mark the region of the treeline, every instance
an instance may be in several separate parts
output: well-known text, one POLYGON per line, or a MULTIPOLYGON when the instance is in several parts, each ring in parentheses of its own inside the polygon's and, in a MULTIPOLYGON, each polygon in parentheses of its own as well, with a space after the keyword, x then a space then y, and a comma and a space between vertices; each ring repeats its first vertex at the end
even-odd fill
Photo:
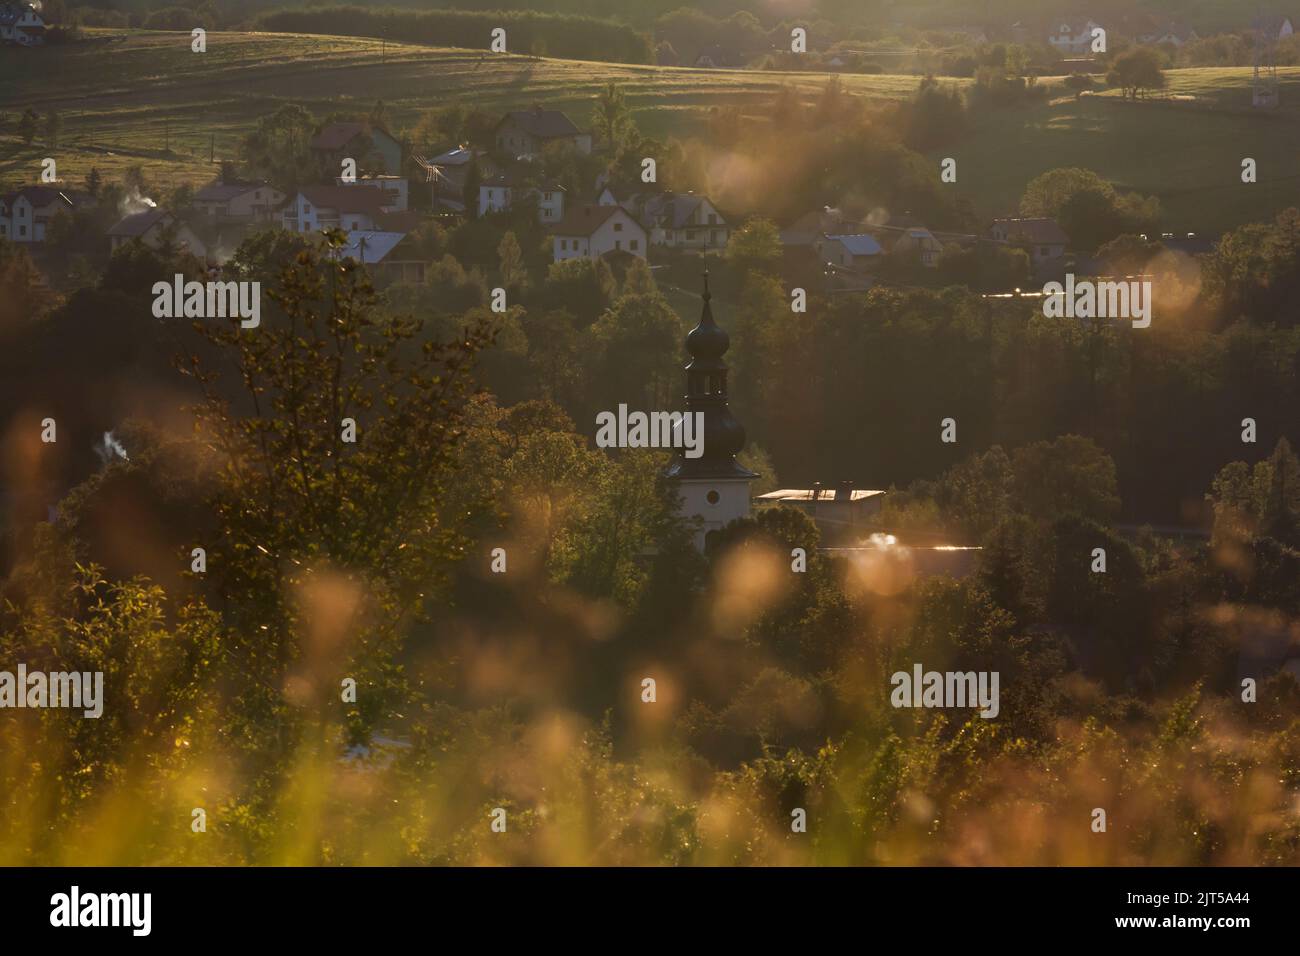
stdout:
POLYGON ((653 51, 649 37, 615 21, 592 17, 515 11, 417 11, 340 6, 324 8, 274 11, 260 15, 251 22, 254 29, 272 32, 312 33, 392 39, 448 46, 488 49, 494 28, 506 30, 508 52, 566 58, 628 63, 651 63, 653 51))

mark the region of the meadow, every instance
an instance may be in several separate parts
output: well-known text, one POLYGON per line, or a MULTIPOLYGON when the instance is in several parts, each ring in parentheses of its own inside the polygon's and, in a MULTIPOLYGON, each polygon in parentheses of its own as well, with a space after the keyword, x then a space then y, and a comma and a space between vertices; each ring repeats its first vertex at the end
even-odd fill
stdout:
MULTIPOLYGON (((48 149, 42 131, 30 146, 18 138, 15 120, 23 108, 60 112, 59 174, 76 183, 94 166, 111 179, 138 163, 151 181, 167 185, 210 180, 214 161, 233 157, 238 139, 262 116, 285 103, 301 103, 321 115, 334 110, 365 112, 381 98, 398 128, 414 125, 422 111, 458 102, 497 112, 542 103, 565 110, 581 125, 589 122, 592 97, 610 80, 624 85, 639 128, 652 137, 700 132, 710 109, 731 106, 762 117, 776 88, 789 84, 811 99, 825 85, 825 74, 708 70, 557 60, 330 36, 250 33, 212 33, 206 54, 191 53, 187 34, 90 30, 91 41, 37 50, 9 50, 0 62, 1 107, 8 121, 0 135, 0 184, 10 187, 32 179, 48 149)), ((1013 211, 1026 182, 1049 168, 1076 165, 1093 169, 1117 185, 1160 197, 1168 231, 1217 233, 1244 222, 1267 218, 1296 201, 1299 174, 1292 167, 1300 146, 1300 67, 1280 70, 1283 108, 1268 116, 1249 111, 1251 70, 1242 68, 1170 70, 1168 100, 1124 104, 1114 92, 1084 97, 1058 96, 1038 106, 981 113, 966 138, 934 157, 955 155, 959 164, 958 188, 984 217, 1013 211), (1261 181, 1245 190, 1240 187, 1241 159, 1257 159, 1261 181)), ((919 80, 907 75, 841 75, 846 90, 881 104, 909 97, 919 80)))

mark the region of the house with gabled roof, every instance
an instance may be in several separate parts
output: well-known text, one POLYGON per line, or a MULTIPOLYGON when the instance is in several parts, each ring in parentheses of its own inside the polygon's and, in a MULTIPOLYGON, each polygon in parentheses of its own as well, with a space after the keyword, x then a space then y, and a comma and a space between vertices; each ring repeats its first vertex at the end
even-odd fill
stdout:
POLYGON ((821 261, 831 267, 858 273, 863 273, 873 270, 882 260, 884 253, 883 248, 875 237, 866 233, 853 234, 823 235, 813 243, 814 250, 821 261))
POLYGON ((52 186, 33 185, 25 187, 0 197, 0 237, 16 242, 33 243, 45 242, 48 223, 61 211, 72 212, 75 203, 64 191, 52 186))
POLYGON ((720 249, 725 247, 730 237, 730 227, 723 216, 707 197, 690 193, 661 193, 641 198, 637 217, 647 231, 651 244, 677 248, 704 249, 720 249))
POLYGON ((1085 18, 1063 18, 1052 22, 1046 41, 1060 53, 1079 54, 1091 52, 1094 39, 1093 32, 1102 26, 1094 20, 1085 18))
POLYGON ((169 212, 157 207, 146 211, 127 215, 108 230, 111 251, 115 251, 126 244, 137 240, 154 249, 160 248, 169 235, 176 246, 189 252, 200 259, 207 258, 207 246, 192 229, 169 212))
POLYGON ((559 143, 569 144, 580 153, 590 154, 592 150, 591 134, 582 132, 562 111, 535 106, 530 110, 509 111, 499 122, 494 132, 494 137, 497 148, 501 153, 518 158, 537 159, 547 146, 559 143))
POLYGON ((272 219, 276 210, 285 200, 285 194, 265 181, 248 182, 235 180, 226 181, 219 178, 196 191, 191 206, 212 221, 268 221, 272 219))
POLYGON ((377 170, 384 173, 398 175, 402 172, 402 145, 386 130, 375 124, 359 121, 345 121, 327 124, 309 141, 309 147, 319 163, 333 175, 340 175, 342 160, 349 158, 356 161, 358 174, 364 170, 377 170))
POLYGON ((0 4, 0 41, 23 46, 36 46, 44 43, 46 27, 42 18, 37 10, 32 4, 15 0, 0 4))
POLYGON ((307 233, 327 228, 336 228, 348 231, 411 231, 418 216, 408 211, 388 211, 387 204, 390 198, 383 189, 354 185, 304 186, 281 208, 281 221, 283 228, 294 232, 307 233))
POLYGON ((1256 16, 1250 23, 1250 32, 1261 35, 1265 40, 1280 40, 1295 33, 1292 20, 1287 16, 1279 14, 1256 16))
POLYGON ((615 252, 625 252, 645 259, 648 239, 646 231, 629 212, 620 206, 604 206, 593 204, 585 204, 568 210, 561 222, 549 227, 553 248, 553 262, 574 258, 595 258, 615 252))

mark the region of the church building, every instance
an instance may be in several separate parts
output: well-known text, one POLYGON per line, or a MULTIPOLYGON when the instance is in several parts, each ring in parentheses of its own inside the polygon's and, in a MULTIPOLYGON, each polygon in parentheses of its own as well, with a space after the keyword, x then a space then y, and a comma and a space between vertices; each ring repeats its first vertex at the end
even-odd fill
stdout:
POLYGON ((745 431, 728 409, 727 366, 722 358, 729 347, 729 335, 715 323, 711 310, 707 270, 704 274, 703 307, 699 323, 686 337, 686 348, 692 359, 685 367, 687 382, 686 407, 688 413, 703 413, 703 442, 700 458, 687 458, 681 450, 666 474, 678 482, 681 499, 680 514, 686 519, 697 518, 701 521, 695 537, 695 547, 704 551, 707 535, 732 521, 750 515, 750 484, 758 475, 741 466, 734 457, 745 447, 745 431))

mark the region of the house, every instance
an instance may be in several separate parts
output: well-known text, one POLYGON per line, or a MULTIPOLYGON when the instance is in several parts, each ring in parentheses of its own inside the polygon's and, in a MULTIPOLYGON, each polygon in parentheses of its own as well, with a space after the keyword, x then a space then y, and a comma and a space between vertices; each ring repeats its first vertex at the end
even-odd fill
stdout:
POLYGON ((1279 40, 1294 34, 1294 29, 1291 18, 1281 15, 1270 15, 1266 16, 1259 16, 1253 19, 1250 26, 1250 32, 1260 34, 1265 40, 1279 40))
POLYGON ((580 153, 590 154, 592 150, 590 133, 583 133, 562 111, 545 109, 538 106, 530 110, 508 112, 497 125, 494 136, 498 151, 514 157, 533 159, 538 158, 546 147, 555 144, 569 144, 580 153))
POLYGON ((869 271, 879 262, 883 252, 881 245, 873 236, 864 233, 848 235, 824 235, 813 243, 814 250, 821 261, 831 267, 857 272, 869 271))
POLYGON ((1175 22, 1167 22, 1151 30, 1145 31, 1138 35, 1139 42, 1150 45, 1171 45, 1175 47, 1180 47, 1199 38, 1195 30, 1186 24, 1175 22))
POLYGON ((405 241, 409 233, 402 232, 367 230, 355 230, 348 233, 346 243, 333 254, 338 258, 350 258, 367 267, 379 286, 402 282, 413 283, 423 282, 426 263, 412 252, 402 253, 410 247, 405 241))
POLYGON ((855 231, 858 224, 849 216, 840 210, 829 206, 825 206, 820 209, 804 214, 780 232, 780 239, 784 247, 812 248, 826 234, 843 234, 855 231))
POLYGON ((1062 258, 1069 244, 1069 238, 1054 220, 1046 218, 1002 218, 994 220, 989 231, 989 237, 996 241, 1024 247, 1028 253, 1035 270, 1062 258))
POLYGON ((925 227, 911 227, 902 230, 894 239, 890 251, 891 255, 917 256, 923 266, 930 268, 937 267, 944 250, 943 244, 925 227))
POLYGON ((886 493, 882 490, 857 489, 845 483, 831 487, 822 487, 819 483, 810 489, 782 489, 757 496, 755 500, 759 505, 773 506, 782 505, 799 509, 820 526, 832 526, 831 530, 861 526, 868 523, 868 519, 879 515, 886 493))
POLYGON ((536 186, 524 186, 517 183, 510 175, 502 174, 480 184, 478 210, 478 216, 510 209, 516 198, 533 198, 536 202, 539 222, 545 225, 558 223, 563 219, 565 204, 565 188, 557 182, 548 181, 536 186))
POLYGON ((594 258, 616 251, 623 251, 645 258, 648 237, 644 228, 623 207, 586 204, 569 210, 562 221, 549 228, 553 244, 553 261, 582 257, 594 258))
POLYGON ((36 46, 44 43, 46 27, 40 15, 32 4, 15 0, 0 4, 0 41, 25 46, 36 46))
POLYGON ((1063 19, 1056 23, 1047 38, 1047 42, 1060 53, 1080 54, 1091 52, 1094 38, 1093 31, 1102 27, 1096 21, 1089 19, 1063 19))
POLYGON ((249 182, 217 180, 201 188, 194 196, 191 206, 212 221, 269 221, 273 216, 274 210, 283 203, 286 196, 265 181, 249 182))
POLYGON ((730 229, 725 219, 707 197, 686 193, 664 193, 645 198, 640 204, 638 219, 648 233, 651 244, 679 248, 702 249, 719 249, 725 247, 729 239, 730 229))
POLYGON ((401 176, 368 174, 351 180, 346 180, 342 177, 336 177, 336 186, 356 186, 367 188, 378 189, 383 197, 381 205, 382 210, 389 213, 407 211, 409 199, 409 184, 407 179, 401 176))
POLYGON ((0 197, 0 237, 16 242, 37 243, 45 241, 48 223, 61 211, 71 212, 74 207, 72 199, 64 192, 52 186, 28 186, 0 197))
POLYGON ((378 170, 384 173, 396 175, 401 174, 402 149, 400 143, 382 127, 366 122, 336 122, 324 126, 310 141, 309 146, 321 167, 333 171, 337 175, 345 158, 356 160, 358 170, 378 170))
POLYGON ((399 231, 387 229, 401 213, 390 213, 385 210, 386 195, 381 189, 335 185, 303 187, 281 210, 283 228, 295 232, 306 233, 328 228, 339 228, 349 231, 399 231))
POLYGON ((161 209, 155 208, 147 211, 128 215, 108 230, 111 251, 116 252, 121 246, 136 240, 154 249, 160 248, 169 237, 174 245, 187 251, 201 259, 207 256, 206 246, 194 231, 170 213, 161 209))
POLYGON ((744 59, 738 51, 718 45, 712 45, 701 50, 694 61, 694 66, 698 68, 713 69, 731 69, 744 67, 744 59))

